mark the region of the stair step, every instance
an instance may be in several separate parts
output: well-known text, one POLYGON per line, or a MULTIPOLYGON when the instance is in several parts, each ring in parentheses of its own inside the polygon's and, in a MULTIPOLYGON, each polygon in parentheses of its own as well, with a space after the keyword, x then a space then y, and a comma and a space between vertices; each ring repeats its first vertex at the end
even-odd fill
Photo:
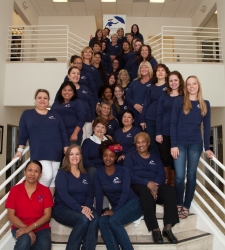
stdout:
MULTIPOLYGON (((196 228, 197 215, 191 214, 186 219, 180 220, 180 223, 176 224, 173 228, 173 232, 176 233, 194 229, 196 228)), ((133 235, 151 235, 151 232, 148 232, 147 228, 145 224, 144 220, 141 220, 139 225, 134 225, 136 224, 132 223, 126 226, 125 227, 127 231, 128 235, 132 236, 133 235)), ((57 235, 69 235, 72 229, 71 227, 68 227, 61 224, 57 222, 52 218, 50 223, 51 229, 52 234, 57 235)), ((157 216, 160 229, 164 228, 163 227, 163 218, 162 220, 163 214, 158 213, 157 216)), ((100 236, 100 231, 99 234, 100 236)))
MULTIPOLYGON (((153 243, 152 238, 150 234, 146 235, 133 235, 129 236, 135 250, 149 250, 150 247, 153 250, 190 250, 197 250, 201 249, 208 250, 213 250, 213 235, 200 230, 195 229, 193 230, 188 230, 184 232, 174 233, 179 240, 178 244, 170 244, 166 238, 164 238, 164 243, 159 245, 153 243)), ((52 250, 64 250, 66 246, 65 242, 67 242, 68 236, 64 235, 58 235, 52 234, 52 250), (57 240, 57 242, 54 241, 57 240)), ((105 250, 106 248, 100 236, 98 236, 98 244, 95 250, 105 250)))

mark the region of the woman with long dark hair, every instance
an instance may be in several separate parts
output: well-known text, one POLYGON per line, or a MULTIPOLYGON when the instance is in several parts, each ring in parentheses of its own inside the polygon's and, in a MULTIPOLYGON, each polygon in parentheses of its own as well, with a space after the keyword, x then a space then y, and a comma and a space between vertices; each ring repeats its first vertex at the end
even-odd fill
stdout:
POLYGON ((104 40, 103 35, 103 33, 101 29, 97 29, 95 33, 95 36, 92 38, 91 39, 89 43, 89 47, 93 47, 93 43, 97 41, 101 42, 102 41, 104 40))

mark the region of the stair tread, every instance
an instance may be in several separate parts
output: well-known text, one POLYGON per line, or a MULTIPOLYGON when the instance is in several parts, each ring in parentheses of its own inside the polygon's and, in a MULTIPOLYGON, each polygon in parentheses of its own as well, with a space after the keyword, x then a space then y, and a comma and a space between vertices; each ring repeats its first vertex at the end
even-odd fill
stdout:
MULTIPOLYGON (((211 235, 212 234, 196 229, 192 230, 190 230, 183 232, 178 233, 174 233, 178 240, 179 241, 178 244, 180 244, 184 242, 197 239, 203 237, 207 237, 211 235)), ((133 235, 129 236, 130 240, 131 240, 132 244, 154 244, 154 243, 150 234, 146 235, 133 235)), ((52 233, 52 243, 55 244, 65 244, 67 241, 69 236, 67 235, 60 235, 52 233)), ((98 244, 104 244, 102 239, 101 236, 98 236, 98 244)), ((165 237, 164 239, 164 244, 168 244, 169 243, 167 239, 165 237)))

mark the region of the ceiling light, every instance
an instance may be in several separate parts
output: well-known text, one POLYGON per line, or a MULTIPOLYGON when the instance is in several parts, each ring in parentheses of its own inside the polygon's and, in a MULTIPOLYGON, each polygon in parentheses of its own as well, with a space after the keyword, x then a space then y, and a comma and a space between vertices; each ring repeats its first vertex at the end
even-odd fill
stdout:
POLYGON ((214 14, 217 14, 217 10, 216 10, 214 14))
POLYGON ((53 0, 53 2, 68 2, 68 0, 53 0))
POLYGON ((101 2, 116 2, 116 0, 101 0, 101 2))
POLYGON ((164 0, 150 0, 150 2, 155 3, 164 3, 166 1, 164 0))

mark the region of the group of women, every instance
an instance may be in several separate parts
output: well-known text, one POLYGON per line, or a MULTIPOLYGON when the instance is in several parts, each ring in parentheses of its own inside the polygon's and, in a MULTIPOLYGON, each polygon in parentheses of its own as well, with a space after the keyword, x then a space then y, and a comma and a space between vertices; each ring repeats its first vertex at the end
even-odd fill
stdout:
POLYGON ((118 30, 118 34, 111 37, 112 54, 107 54, 102 47, 110 43, 107 39, 107 29, 96 31, 96 37, 90 40, 94 49, 87 47, 82 50, 81 56, 72 56, 70 61, 71 65, 63 82, 56 95, 50 111, 48 108, 50 99, 49 92, 43 88, 35 92, 35 109, 24 111, 20 119, 18 148, 15 157, 21 157, 28 140, 30 147, 30 160, 25 169, 25 181, 11 189, 6 205, 9 219, 13 224, 12 233, 16 240, 15 249, 51 249, 49 222, 52 213, 56 221, 73 228, 69 237, 66 249, 95 249, 97 241, 97 232, 99 227, 107 249, 134 249, 123 226, 138 219, 143 215, 148 230, 152 232, 153 241, 158 244, 163 243, 163 236, 171 243, 179 242, 172 232, 172 226, 188 216, 196 185, 196 174, 199 158, 203 148, 203 142, 201 134, 201 124, 204 124, 204 147, 208 157, 215 157, 209 147, 210 129, 210 103, 203 99, 201 84, 196 76, 189 76, 185 82, 178 71, 170 71, 166 65, 157 63, 151 55, 151 47, 143 44, 137 25, 133 25, 132 29, 136 34, 135 51, 127 50, 131 43, 123 37, 123 30, 118 30), (156 204, 164 204, 164 227, 161 233, 156 216, 156 204), (115 48, 118 41, 118 35, 121 40, 123 52, 119 58, 115 48), (113 64, 117 63, 124 66, 119 72, 113 64), (187 181, 185 189, 186 161, 187 163, 187 181), (105 72, 104 69, 110 69, 110 62, 113 72, 105 72), (52 197, 55 193, 54 206, 52 197), (129 73, 128 68, 133 69, 129 73))

